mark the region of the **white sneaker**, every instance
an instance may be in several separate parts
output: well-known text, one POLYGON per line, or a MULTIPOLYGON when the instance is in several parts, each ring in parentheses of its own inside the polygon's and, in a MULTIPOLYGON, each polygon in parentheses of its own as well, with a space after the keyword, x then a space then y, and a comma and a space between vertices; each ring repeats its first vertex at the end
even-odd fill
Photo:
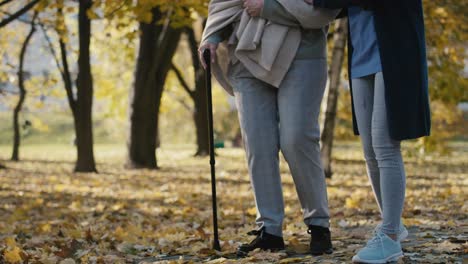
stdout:
MULTIPOLYGON (((408 237, 409 233, 406 227, 402 224, 400 224, 400 227, 399 232, 397 238, 401 243, 403 241, 408 237)), ((374 230, 374 234, 381 232, 382 226, 381 222, 380 224, 378 224, 374 230)))
POLYGON ((401 245, 399 241, 395 241, 382 232, 377 232, 373 238, 367 242, 367 245, 363 248, 353 257, 352 261, 360 263, 373 263, 382 264, 396 261, 403 256, 401 245))

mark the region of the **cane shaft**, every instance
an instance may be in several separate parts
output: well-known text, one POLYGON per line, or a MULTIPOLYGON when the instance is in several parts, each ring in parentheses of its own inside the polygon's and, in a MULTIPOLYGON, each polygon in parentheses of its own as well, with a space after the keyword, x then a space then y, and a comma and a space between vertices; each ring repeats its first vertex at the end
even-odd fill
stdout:
POLYGON ((216 162, 215 160, 214 145, 213 112, 212 96, 211 65, 211 57, 210 50, 205 50, 203 55, 205 62, 207 66, 206 71, 206 81, 208 116, 208 127, 209 137, 210 157, 211 177, 212 197, 213 219, 213 233, 214 237, 213 242, 213 248, 216 250, 220 250, 220 247, 218 233, 217 208, 217 203, 215 166, 216 162))

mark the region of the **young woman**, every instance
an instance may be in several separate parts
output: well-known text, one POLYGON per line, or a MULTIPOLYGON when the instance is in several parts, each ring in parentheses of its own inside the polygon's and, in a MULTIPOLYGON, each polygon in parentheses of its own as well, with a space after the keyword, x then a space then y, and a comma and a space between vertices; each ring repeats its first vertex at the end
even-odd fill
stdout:
POLYGON ((430 114, 428 94, 428 82, 422 0, 304 0, 317 7, 328 8, 344 8, 348 15, 349 21, 349 72, 352 91, 353 117, 355 133, 360 134, 370 179, 381 213, 383 221, 375 230, 373 238, 354 256, 353 261, 365 263, 384 263, 395 260, 403 255, 400 242, 409 234, 401 222, 405 196, 405 171, 400 148, 400 141, 430 135, 430 114))
POLYGON ((201 54, 206 49, 211 50, 214 75, 216 76, 216 62, 230 62, 226 80, 217 75, 218 80, 228 92, 235 96, 244 144, 247 156, 249 172, 257 209, 257 224, 259 229, 249 233, 256 236, 250 243, 242 245, 237 251, 240 256, 258 248, 262 249, 277 250, 285 248, 282 233, 284 210, 278 155, 281 149, 287 161, 293 177, 304 214, 304 221, 311 235, 310 250, 312 254, 332 253, 332 247, 329 226, 329 214, 325 179, 320 157, 318 115, 327 77, 326 46, 327 24, 337 16, 338 11, 327 11, 323 14, 314 12, 313 8, 301 0, 211 0, 208 18, 200 50, 201 54), (229 47, 228 58, 216 57, 220 41, 229 47))

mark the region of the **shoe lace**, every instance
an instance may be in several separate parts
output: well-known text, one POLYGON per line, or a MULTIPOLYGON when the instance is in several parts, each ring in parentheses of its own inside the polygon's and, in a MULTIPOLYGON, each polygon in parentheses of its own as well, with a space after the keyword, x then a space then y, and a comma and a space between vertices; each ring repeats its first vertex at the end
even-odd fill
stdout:
POLYGON ((373 235, 375 236, 371 238, 367 243, 366 247, 371 248, 376 248, 380 246, 383 248, 383 234, 379 232, 378 232, 373 235))
POLYGON ((247 235, 253 236, 257 236, 262 237, 264 232, 264 227, 262 228, 257 230, 253 230, 248 232, 247 235))
POLYGON ((373 233, 374 235, 378 233, 382 228, 382 224, 381 223, 379 224, 374 228, 373 233))
POLYGON ((257 236, 249 243, 249 246, 255 245, 256 244, 263 239, 264 229, 265 229, 264 227, 258 230, 253 230, 247 233, 247 235, 253 236, 257 236))

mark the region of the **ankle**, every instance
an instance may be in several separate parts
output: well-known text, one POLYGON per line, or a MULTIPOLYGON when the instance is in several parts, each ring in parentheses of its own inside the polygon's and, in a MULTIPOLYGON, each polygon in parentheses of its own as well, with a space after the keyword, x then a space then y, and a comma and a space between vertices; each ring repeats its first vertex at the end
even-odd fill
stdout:
POLYGON ((398 235, 396 234, 385 234, 393 240, 396 241, 398 241, 398 235))
POLYGON ((331 230, 327 227, 326 227, 315 225, 309 225, 308 228, 309 232, 312 231, 327 232, 328 232, 331 230))

